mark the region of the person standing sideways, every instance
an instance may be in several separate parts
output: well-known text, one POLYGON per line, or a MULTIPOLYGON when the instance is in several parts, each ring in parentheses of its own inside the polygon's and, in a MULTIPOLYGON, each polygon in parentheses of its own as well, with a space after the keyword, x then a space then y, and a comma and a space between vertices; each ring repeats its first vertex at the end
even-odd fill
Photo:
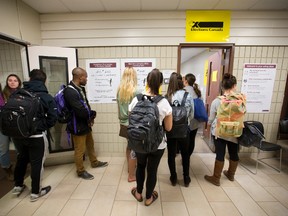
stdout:
MULTIPOLYGON (((202 93, 201 92, 199 88, 197 83, 194 81, 196 81, 196 77, 193 74, 189 73, 190 74, 186 74, 183 78, 184 89, 191 95, 193 99, 197 98, 201 98, 202 93)), ((190 133, 189 131, 190 139, 189 150, 190 158, 195 148, 195 140, 198 128, 201 123, 196 119, 194 118, 192 119, 191 119, 189 127, 190 127, 190 133)))
POLYGON ((16 148, 18 152, 17 156, 17 160, 14 172, 14 176, 15 186, 11 192, 18 195, 24 190, 25 186, 23 183, 28 163, 32 164, 31 165, 31 190, 30 201, 32 202, 37 201, 40 197, 45 195, 51 190, 51 186, 41 187, 41 178, 44 170, 43 166, 45 159, 45 153, 48 148, 48 143, 47 130, 55 125, 57 120, 56 105, 53 97, 49 94, 47 89, 45 85, 46 79, 46 75, 43 71, 38 69, 34 69, 29 73, 30 81, 26 82, 23 82, 24 89, 34 93, 40 97, 42 106, 45 114, 39 123, 35 134, 27 138, 12 138, 16 148))
MULTIPOLYGON (((238 154, 238 142, 236 137, 231 136, 226 133, 226 135, 220 135, 219 123, 226 123, 220 121, 221 116, 225 114, 221 108, 225 106, 223 104, 228 104, 227 107, 232 105, 233 101, 238 105, 228 111, 226 111, 232 119, 236 119, 240 116, 243 116, 246 111, 246 96, 240 93, 235 93, 236 87, 237 82, 236 77, 231 74, 226 73, 223 75, 222 84, 223 96, 218 97, 212 101, 210 111, 210 115, 208 121, 208 125, 211 125, 211 131, 215 146, 216 158, 214 167, 214 171, 212 176, 205 175, 204 178, 209 182, 217 186, 220 186, 220 181, 221 173, 223 169, 225 160, 226 146, 228 147, 229 159, 229 168, 223 172, 226 177, 231 181, 234 181, 234 177, 238 164, 239 159, 238 154), (230 98, 235 98, 236 100, 230 100, 230 98), (239 110, 239 113, 235 112, 239 110), (219 119, 219 121, 216 120, 219 119)), ((225 128, 229 128, 226 125, 221 133, 225 132, 225 128)), ((241 126, 239 123, 239 127, 244 127, 243 122, 241 126)), ((234 130, 228 130, 229 133, 234 130)))
MULTIPOLYGON (((129 123, 128 120, 128 106, 137 93, 137 75, 135 69, 131 67, 127 67, 124 71, 122 77, 117 93, 118 117, 120 122, 120 129, 119 136, 123 137, 127 139, 128 139, 127 127, 129 123)), ((127 143, 126 154, 126 156, 128 164, 128 182, 132 182, 136 180, 135 172, 136 168, 136 155, 134 151, 129 148, 127 143)))
POLYGON ((72 139, 74 146, 74 156, 76 167, 77 175, 82 178, 86 180, 90 180, 94 179, 94 176, 86 171, 83 164, 83 160, 86 149, 90 162, 92 168, 104 167, 108 165, 108 163, 97 160, 97 159, 94 147, 94 142, 92 134, 92 128, 96 115, 96 111, 92 110, 90 106, 86 95, 85 86, 87 82, 87 72, 83 68, 77 67, 72 70, 72 74, 73 78, 69 84, 73 87, 67 87, 64 92, 64 97, 68 107, 72 112, 73 117, 71 122, 67 123, 67 129, 70 134, 71 132, 72 139))
MULTIPOLYGON (((0 132, 0 163, 2 168, 3 168, 7 175, 8 180, 12 181, 14 180, 13 171, 13 166, 11 162, 9 150, 10 148, 10 144, 11 138, 5 135, 0 132)), ((2 88, 1 91, 1 100, 0 107, 4 105, 7 101, 11 94, 21 87, 22 83, 21 80, 18 75, 14 74, 9 74, 6 79, 6 84, 2 93, 2 88)), ((1 84, 0 87, 1 89, 1 84)))
MULTIPOLYGON (((146 171, 147 171, 146 186, 146 195, 145 206, 150 206, 158 197, 158 193, 154 190, 157 180, 157 170, 161 159, 167 144, 164 135, 163 139, 158 148, 157 151, 149 153, 140 153, 136 151, 137 163, 136 175, 136 179, 137 187, 132 188, 131 192, 135 199, 139 202, 143 201, 142 193, 144 184, 146 171)), ((157 69, 153 69, 147 76, 147 87, 143 95, 153 98, 159 95, 159 89, 163 81, 163 76, 161 72, 157 69)), ((166 131, 170 131, 172 127, 172 109, 167 99, 163 98, 157 104, 159 112, 159 123, 161 126, 164 121, 164 126, 166 131)), ((139 100, 135 96, 129 106, 130 113, 136 105, 139 100)))

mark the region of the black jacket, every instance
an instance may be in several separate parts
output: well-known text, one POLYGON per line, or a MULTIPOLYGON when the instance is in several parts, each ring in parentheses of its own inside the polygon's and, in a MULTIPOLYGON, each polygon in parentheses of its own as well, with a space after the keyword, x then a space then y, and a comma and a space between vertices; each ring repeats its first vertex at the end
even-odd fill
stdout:
POLYGON ((53 97, 49 94, 47 89, 45 85, 42 81, 32 80, 34 81, 23 82, 23 88, 28 91, 36 93, 41 99, 42 105, 44 109, 45 115, 45 119, 39 123, 39 127, 36 130, 40 132, 45 131, 52 127, 56 124, 57 118, 57 111, 56 104, 53 97))
POLYGON ((66 102, 67 103, 67 107, 71 110, 72 110, 73 118, 71 122, 67 124, 67 129, 71 134, 78 135, 84 135, 88 133, 92 130, 90 126, 90 121, 94 119, 96 115, 96 112, 91 110, 91 108, 87 99, 86 92, 84 87, 80 87, 76 86, 72 81, 68 84, 73 86, 74 88, 67 87, 64 92, 65 103, 66 102), (80 88, 81 88, 85 96, 85 101, 79 89, 80 88), (86 104, 86 108, 83 102, 84 100, 86 104), (74 121, 74 116, 75 118, 76 121, 74 121))

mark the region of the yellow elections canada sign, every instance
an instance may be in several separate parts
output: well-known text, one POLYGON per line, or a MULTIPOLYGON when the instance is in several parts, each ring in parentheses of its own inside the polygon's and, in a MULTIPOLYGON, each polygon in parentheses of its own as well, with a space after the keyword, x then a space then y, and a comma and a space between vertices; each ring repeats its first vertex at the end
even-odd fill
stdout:
POLYGON ((186 11, 186 42, 228 42, 230 34, 230 11, 186 11))

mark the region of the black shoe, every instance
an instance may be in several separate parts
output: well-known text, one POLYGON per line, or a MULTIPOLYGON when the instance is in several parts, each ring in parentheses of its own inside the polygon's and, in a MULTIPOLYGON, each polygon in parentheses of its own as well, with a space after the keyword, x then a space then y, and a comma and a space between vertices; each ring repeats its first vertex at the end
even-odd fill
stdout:
POLYGON ((185 187, 189 187, 189 183, 190 185, 191 180, 190 176, 184 176, 184 183, 185 187))
POLYGON ((170 181, 172 185, 172 186, 176 186, 177 182, 177 174, 173 175, 170 176, 170 181))
POLYGON ((87 180, 91 180, 94 179, 94 176, 89 173, 86 171, 85 171, 82 173, 77 175, 83 179, 87 180))
POLYGON ((92 168, 106 167, 108 164, 108 162, 97 161, 99 162, 95 164, 90 165, 92 166, 92 168))
POLYGON ((33 202, 37 201, 39 198, 47 194, 51 191, 51 186, 47 186, 43 188, 42 188, 40 192, 38 193, 40 194, 35 194, 31 193, 30 197, 30 201, 33 202))

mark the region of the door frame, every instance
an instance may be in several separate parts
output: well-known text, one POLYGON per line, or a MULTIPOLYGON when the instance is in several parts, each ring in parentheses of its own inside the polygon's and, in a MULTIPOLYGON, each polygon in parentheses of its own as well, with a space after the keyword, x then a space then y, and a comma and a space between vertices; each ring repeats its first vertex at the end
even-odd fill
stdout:
POLYGON ((228 68, 225 68, 225 72, 232 74, 233 72, 233 64, 234 60, 235 44, 233 43, 180 43, 178 47, 178 52, 177 67, 177 71, 180 72, 181 70, 181 49, 184 48, 201 48, 220 49, 227 50, 231 51, 228 53, 229 57, 224 59, 228 60, 224 62, 224 65, 228 65, 228 68))
MULTIPOLYGON (((218 78, 222 80, 222 74, 226 73, 234 74, 233 73, 233 66, 234 60, 235 44, 233 43, 180 43, 178 47, 177 69, 178 73, 182 72, 181 71, 181 56, 182 52, 181 51, 182 49, 197 48, 217 49, 222 50, 224 55, 224 59, 221 63, 222 71, 221 69, 222 73, 218 78)), ((211 137, 209 136, 204 139, 213 152, 214 151, 213 146, 212 144, 211 146, 211 137)), ((210 134, 210 128, 207 123, 204 124, 203 137, 205 131, 210 134)), ((205 107, 210 107, 211 104, 206 104, 206 100, 205 103, 205 107)), ((221 94, 221 88, 219 88, 219 94, 221 94)), ((206 90, 210 87, 206 86, 206 90)), ((207 110, 208 112, 208 116, 209 114, 209 110, 207 110)))

